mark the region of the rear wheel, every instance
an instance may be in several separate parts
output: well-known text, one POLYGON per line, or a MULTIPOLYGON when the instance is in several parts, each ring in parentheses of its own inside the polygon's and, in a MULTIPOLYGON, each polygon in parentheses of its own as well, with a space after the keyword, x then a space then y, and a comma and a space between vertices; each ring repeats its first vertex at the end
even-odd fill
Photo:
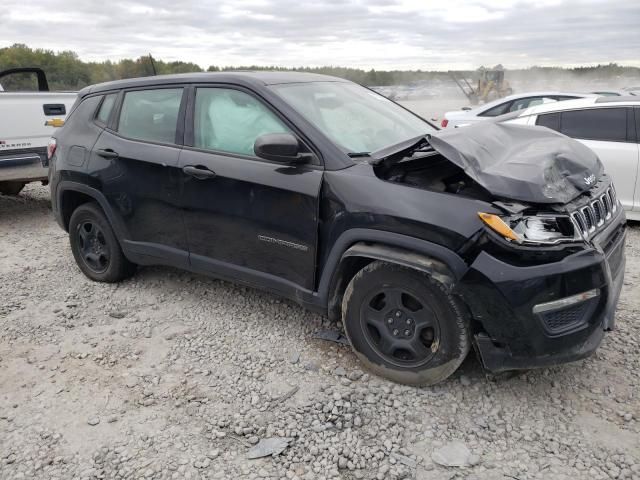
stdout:
POLYGON ((87 203, 79 206, 72 214, 69 224, 69 235, 72 252, 79 267, 86 276, 92 280, 111 283, 120 281, 131 276, 135 271, 136 266, 126 259, 111 227, 108 220, 98 205, 94 203, 87 203))
POLYGON ((345 293, 343 303, 343 320, 346 333, 356 354, 367 368, 378 374, 396 382, 415 385, 429 385, 443 380, 453 373, 465 359, 470 347, 468 320, 458 299, 452 296, 442 284, 424 273, 397 265, 376 261, 365 267, 352 279, 345 293))
POLYGON ((0 193, 6 195, 10 195, 14 196, 19 194, 25 186, 25 182, 8 181, 6 182, 0 182, 0 193))

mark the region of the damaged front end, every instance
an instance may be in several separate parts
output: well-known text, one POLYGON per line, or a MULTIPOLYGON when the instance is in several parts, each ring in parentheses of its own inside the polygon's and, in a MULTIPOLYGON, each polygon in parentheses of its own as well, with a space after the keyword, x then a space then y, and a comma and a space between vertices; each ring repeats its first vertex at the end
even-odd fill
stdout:
POLYGON ((386 180, 417 186, 436 191, 460 194, 491 201, 523 202, 531 204, 558 205, 566 204, 590 189, 603 174, 603 166, 594 152, 580 143, 550 129, 502 123, 486 122, 461 130, 442 131, 373 153, 370 161, 374 166, 377 176, 386 180))
POLYGON ((582 358, 592 353, 598 346, 606 330, 613 328, 615 311, 623 281, 625 260, 624 253, 625 217, 610 180, 596 155, 582 144, 548 129, 487 122, 462 130, 448 130, 420 139, 400 150, 372 154, 375 174, 382 179, 428 190, 464 196, 487 203, 491 207, 478 213, 480 229, 457 252, 470 266, 454 288, 472 313, 476 348, 486 369, 500 371, 552 365, 582 358))

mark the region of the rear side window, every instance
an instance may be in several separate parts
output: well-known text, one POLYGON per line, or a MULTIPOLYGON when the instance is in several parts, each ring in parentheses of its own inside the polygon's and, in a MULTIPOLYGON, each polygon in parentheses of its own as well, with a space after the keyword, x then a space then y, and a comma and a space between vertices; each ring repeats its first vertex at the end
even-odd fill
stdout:
POLYGON ((117 97, 116 93, 110 94, 104 97, 98 112, 96 116, 96 120, 100 123, 107 125, 109 118, 117 97))
POLYGON ((159 89, 127 92, 124 96, 118 126, 118 133, 129 138, 161 143, 175 143, 178 116, 183 92, 183 88, 174 88, 170 89, 159 89))
POLYGON ((561 119, 561 132, 566 135, 574 138, 607 141, 613 141, 624 142, 627 138, 627 116, 626 109, 622 108, 603 108, 599 109, 588 109, 563 112, 561 119))
POLYGON ((509 109, 510 113, 511 112, 517 111, 529 108, 534 106, 548 103, 552 103, 556 102, 555 98, 549 97, 529 97, 516 100, 514 100, 509 109))
POLYGON ((493 117, 501 115, 508 112, 510 106, 512 102, 507 102, 491 108, 479 114, 479 116, 488 117, 493 117))
POLYGON ((232 153, 244 155, 255 156, 253 147, 256 139, 262 135, 272 133, 286 133, 290 131, 275 114, 256 98, 246 93, 236 90, 221 88, 199 88, 196 92, 194 128, 194 146, 198 148, 232 153))
POLYGON ((556 112, 557 113, 543 114, 538 116, 536 121, 536 125, 546 127, 556 131, 560 131, 560 113, 556 112))

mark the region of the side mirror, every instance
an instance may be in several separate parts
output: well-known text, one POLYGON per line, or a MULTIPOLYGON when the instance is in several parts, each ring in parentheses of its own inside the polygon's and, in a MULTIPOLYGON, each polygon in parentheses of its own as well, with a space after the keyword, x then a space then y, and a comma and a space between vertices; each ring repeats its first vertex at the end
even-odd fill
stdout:
POLYGON ((259 157, 267 160, 290 164, 295 163, 301 163, 306 162, 310 158, 309 154, 304 153, 300 153, 300 146, 296 137, 289 133, 274 133, 263 135, 257 138, 254 144, 254 153, 259 157))

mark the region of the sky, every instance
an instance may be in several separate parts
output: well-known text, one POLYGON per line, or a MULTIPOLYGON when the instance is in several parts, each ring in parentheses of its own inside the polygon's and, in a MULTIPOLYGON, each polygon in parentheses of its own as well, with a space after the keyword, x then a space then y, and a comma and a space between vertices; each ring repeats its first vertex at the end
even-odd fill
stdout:
POLYGON ((289 67, 334 65, 371 69, 412 69, 435 70, 466 69, 503 64, 507 69, 531 66, 572 66, 614 62, 624 65, 640 66, 640 0, 440 0, 207 0, 191 1, 169 0, 2 0, 0 19, 0 48, 21 42, 35 48, 75 51, 84 61, 116 60, 150 54, 166 61, 180 60, 194 62, 205 68, 211 65, 223 66, 272 65, 289 67))

